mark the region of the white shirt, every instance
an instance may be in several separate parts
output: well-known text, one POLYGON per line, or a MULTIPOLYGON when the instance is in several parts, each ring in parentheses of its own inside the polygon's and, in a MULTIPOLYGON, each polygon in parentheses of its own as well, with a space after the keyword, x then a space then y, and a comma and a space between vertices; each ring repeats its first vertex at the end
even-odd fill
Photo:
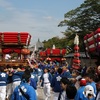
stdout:
POLYGON ((8 54, 6 54, 5 57, 5 59, 9 60, 8 59, 12 57, 8 54))
POLYGON ((48 83, 49 81, 49 74, 48 73, 44 73, 43 77, 44 79, 44 83, 48 83))

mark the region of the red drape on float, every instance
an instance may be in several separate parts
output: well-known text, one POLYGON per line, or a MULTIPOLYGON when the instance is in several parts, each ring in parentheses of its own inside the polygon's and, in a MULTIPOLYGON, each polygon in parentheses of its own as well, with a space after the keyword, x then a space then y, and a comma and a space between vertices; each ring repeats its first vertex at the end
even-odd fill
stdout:
POLYGON ((81 62, 79 58, 80 56, 79 49, 79 45, 78 47, 79 43, 79 38, 77 34, 76 35, 74 41, 75 47, 74 45, 74 49, 75 53, 74 51, 74 57, 72 67, 75 69, 80 69, 80 62, 81 62))
POLYGON ((12 49, 10 48, 6 48, 1 51, 6 54, 8 53, 8 54, 12 52, 12 49))
POLYGON ((13 52, 20 54, 21 53, 21 49, 17 48, 12 50, 15 51, 13 52))
POLYGON ((46 51, 47 56, 50 56, 51 52, 51 49, 48 48, 46 51))
POLYGON ((44 51, 42 51, 38 54, 41 56, 46 56, 46 52, 44 51))
POLYGON ((16 53, 20 54, 21 53, 21 49, 19 48, 5 48, 1 51, 6 54, 7 54, 15 52, 16 53))

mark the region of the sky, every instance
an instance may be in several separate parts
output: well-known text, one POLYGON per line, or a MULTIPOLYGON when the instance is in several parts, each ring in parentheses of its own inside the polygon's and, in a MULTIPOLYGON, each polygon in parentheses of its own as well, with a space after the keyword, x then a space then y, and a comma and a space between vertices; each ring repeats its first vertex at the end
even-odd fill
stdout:
POLYGON ((29 35, 30 33, 32 37, 31 40, 31 45, 35 44, 38 40, 39 38, 41 42, 57 36, 60 38, 64 36, 63 35, 61 32, 64 32, 66 28, 67 27, 58 27, 58 25, 64 18, 64 14, 73 9, 80 6, 84 1, 85 0, 0 0, 0 32, 29 32, 29 35))

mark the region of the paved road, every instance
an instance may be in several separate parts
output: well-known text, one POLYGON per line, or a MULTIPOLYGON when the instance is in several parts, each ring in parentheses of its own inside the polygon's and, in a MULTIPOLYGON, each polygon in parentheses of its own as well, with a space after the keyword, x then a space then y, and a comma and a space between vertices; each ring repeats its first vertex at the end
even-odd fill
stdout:
MULTIPOLYGON (((37 89, 38 93, 38 100, 46 100, 44 99, 45 97, 43 91, 43 89, 39 88, 37 89)), ((53 100, 52 94, 53 96, 52 90, 51 92, 51 96, 50 100, 53 100)))

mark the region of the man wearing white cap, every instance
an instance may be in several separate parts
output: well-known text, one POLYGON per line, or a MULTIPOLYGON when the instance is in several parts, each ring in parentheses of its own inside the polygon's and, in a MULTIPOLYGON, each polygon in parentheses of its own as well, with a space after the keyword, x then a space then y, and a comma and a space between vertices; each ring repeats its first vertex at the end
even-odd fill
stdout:
POLYGON ((87 85, 86 87, 85 85, 85 88, 83 92, 83 93, 85 97, 83 100, 95 100, 96 95, 95 95, 93 87, 91 85, 87 85))

